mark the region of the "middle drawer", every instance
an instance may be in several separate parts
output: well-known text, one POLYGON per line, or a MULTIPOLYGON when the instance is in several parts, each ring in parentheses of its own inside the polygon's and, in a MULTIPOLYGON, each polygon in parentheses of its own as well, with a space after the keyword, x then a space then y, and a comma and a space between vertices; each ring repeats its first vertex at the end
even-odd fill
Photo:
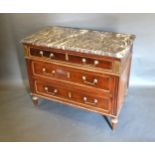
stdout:
POLYGON ((114 80, 114 76, 103 74, 92 72, 80 69, 76 69, 72 67, 65 67, 67 66, 53 64, 39 61, 32 61, 32 67, 33 73, 34 75, 38 75, 50 78, 54 78, 63 80, 72 82, 83 85, 88 86, 99 88, 106 92, 111 93, 112 93, 113 90, 112 87, 114 80))

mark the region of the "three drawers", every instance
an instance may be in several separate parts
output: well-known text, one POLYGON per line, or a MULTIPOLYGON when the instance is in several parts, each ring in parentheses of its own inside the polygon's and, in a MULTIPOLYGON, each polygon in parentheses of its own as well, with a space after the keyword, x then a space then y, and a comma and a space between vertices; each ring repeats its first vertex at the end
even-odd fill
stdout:
POLYGON ((27 66, 30 87, 33 103, 38 106, 38 99, 42 98, 63 103, 69 105, 90 111, 96 112, 106 116, 110 116, 112 129, 115 128, 118 121, 118 116, 122 107, 129 84, 130 69, 131 63, 133 42, 135 38, 135 35, 107 32, 79 29, 60 27, 48 27, 27 37, 22 40, 27 66))
POLYGON ((95 59, 87 57, 81 57, 79 56, 61 52, 54 49, 51 51, 41 50, 33 48, 30 48, 29 52, 30 64, 30 69, 32 73, 33 79, 33 85, 34 93, 43 96, 72 104, 87 108, 92 109, 106 113, 111 114, 113 105, 113 101, 115 91, 114 87, 115 77, 114 75, 105 74, 104 71, 100 72, 96 72, 99 68, 105 70, 112 70, 112 61, 106 61, 99 59, 95 59), (87 67, 95 68, 93 72, 88 70, 87 67), (81 67, 74 67, 77 65, 81 64, 81 67), (63 61, 64 62, 70 65, 64 65, 63 61))

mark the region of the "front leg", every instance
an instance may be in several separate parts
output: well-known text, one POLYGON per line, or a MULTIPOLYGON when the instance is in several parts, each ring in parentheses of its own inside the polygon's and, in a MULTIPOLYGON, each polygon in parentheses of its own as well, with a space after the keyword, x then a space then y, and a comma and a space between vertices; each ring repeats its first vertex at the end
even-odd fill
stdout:
POLYGON ((115 129, 118 122, 118 118, 112 118, 111 123, 112 121, 112 129, 114 130, 115 129))
POLYGON ((37 106, 38 104, 38 97, 36 96, 32 96, 32 100, 34 105, 37 106))

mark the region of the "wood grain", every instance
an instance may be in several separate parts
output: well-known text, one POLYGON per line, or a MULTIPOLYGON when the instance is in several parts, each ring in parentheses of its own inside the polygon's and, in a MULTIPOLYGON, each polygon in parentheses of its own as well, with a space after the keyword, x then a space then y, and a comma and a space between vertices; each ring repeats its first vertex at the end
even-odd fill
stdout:
POLYGON ((130 70, 132 53, 132 47, 128 50, 128 55, 122 59, 115 58, 111 57, 94 55, 71 51, 50 48, 26 44, 24 44, 25 55, 28 73, 29 82, 31 91, 33 96, 39 97, 51 100, 60 102, 76 107, 91 111, 93 111, 106 116, 110 116, 112 119, 112 127, 115 128, 118 121, 118 117, 125 98, 125 96, 129 83, 130 70))

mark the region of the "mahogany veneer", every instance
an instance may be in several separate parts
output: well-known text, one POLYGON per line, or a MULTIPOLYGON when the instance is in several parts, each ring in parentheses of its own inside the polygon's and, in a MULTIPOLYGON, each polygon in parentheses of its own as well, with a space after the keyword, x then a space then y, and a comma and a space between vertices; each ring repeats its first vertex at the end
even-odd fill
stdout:
POLYGON ((120 58, 116 57, 92 54, 88 53, 77 52, 70 50, 54 48, 38 45, 23 41, 24 48, 29 80, 33 103, 37 106, 38 97, 60 102, 65 104, 95 112, 102 114, 100 115, 110 116, 112 119, 112 128, 114 129, 118 120, 119 113, 123 103, 129 84, 129 78, 131 61, 132 53, 132 43, 126 51, 126 55, 120 58))

